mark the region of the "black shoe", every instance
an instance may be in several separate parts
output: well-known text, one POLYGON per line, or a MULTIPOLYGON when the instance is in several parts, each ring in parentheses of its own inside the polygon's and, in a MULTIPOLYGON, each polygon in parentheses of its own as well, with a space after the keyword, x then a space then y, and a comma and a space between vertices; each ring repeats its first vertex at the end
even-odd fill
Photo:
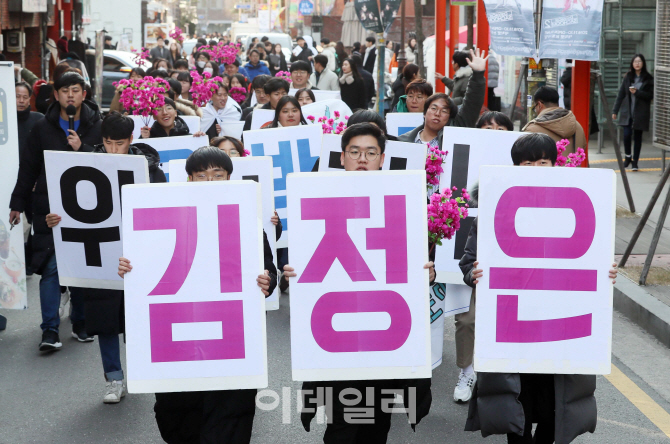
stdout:
POLYGON ((72 337, 76 339, 80 342, 90 342, 94 341, 94 337, 87 335, 84 322, 78 322, 73 324, 72 331, 72 337))
POLYGON ((58 350, 62 347, 62 343, 60 341, 59 336, 57 332, 51 330, 43 331, 42 340, 39 346, 39 351, 53 351, 58 350))
POLYGON ((638 166, 637 162, 632 162, 632 171, 638 171, 638 166))
POLYGON ((632 158, 631 156, 625 156, 624 168, 626 168, 631 164, 632 158))

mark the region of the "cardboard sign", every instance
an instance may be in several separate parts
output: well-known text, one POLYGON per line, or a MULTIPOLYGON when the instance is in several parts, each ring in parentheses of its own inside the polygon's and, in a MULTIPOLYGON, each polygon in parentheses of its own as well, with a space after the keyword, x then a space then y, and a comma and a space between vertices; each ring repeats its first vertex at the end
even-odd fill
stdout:
POLYGON ((221 132, 218 136, 226 136, 233 137, 239 140, 241 140, 245 121, 240 122, 232 123, 225 123, 221 124, 221 132))
POLYGON ((476 371, 514 373, 592 374, 610 374, 611 353, 613 286, 608 276, 613 260, 616 199, 616 174, 609 169, 530 167, 498 167, 486 166, 481 168, 477 256, 483 275, 477 286, 474 366, 476 371))
POLYGON ((173 159, 186 159, 192 152, 201 147, 210 145, 207 136, 198 137, 192 136, 175 136, 173 137, 168 137, 141 139, 136 142, 140 143, 144 143, 153 147, 159 154, 161 163, 160 166, 169 181, 169 161, 173 159))
POLYGON ((421 113, 405 113, 389 112, 386 116, 386 122, 388 134, 396 136, 400 136, 413 130, 419 126, 424 124, 424 115, 421 113))
POLYGON ((252 181, 225 181, 133 186, 123 187, 123 208, 124 254, 131 262, 133 270, 125 276, 125 307, 127 342, 127 378, 129 392, 146 393, 262 388, 268 384, 264 297, 256 282, 257 276, 263 272, 263 250, 260 195, 260 185, 252 181))
POLYGON ((431 347, 432 365, 433 370, 442 363, 444 340, 444 326, 445 318, 453 316, 457 314, 469 311, 470 307, 470 301, 472 290, 469 286, 462 285, 446 284, 437 282, 431 287, 430 296, 431 347))
MULTIPOLYGON (((394 141, 387 141, 385 149, 385 159, 381 170, 425 170, 425 147, 421 145, 410 143, 394 141)), ((341 147, 342 135, 325 134, 323 137, 319 167, 319 172, 326 171, 342 171, 344 168, 341 163, 342 148, 341 147)))
MULTIPOLYGON (((341 96, 340 91, 321 90, 313 89, 311 90, 315 96, 315 101, 317 102, 327 100, 341 100, 341 96)), ((252 97, 250 106, 255 106, 257 103, 256 95, 252 93, 252 97)), ((299 89, 293 88, 289 88, 289 95, 294 97, 298 90, 299 89)), ((298 51, 302 50, 298 47, 298 51)))
MULTIPOLYGON (((201 120, 199 116, 178 116, 185 122, 188 127, 191 134, 194 134, 200 130, 200 122, 201 120)), ((141 135, 141 129, 144 125, 143 116, 135 115, 129 115, 128 117, 132 118, 135 124, 134 128, 133 133, 134 142, 138 142, 141 135)), ((149 127, 150 129, 155 122, 155 119, 152 116, 150 119, 149 127)))
POLYGON ((291 344, 293 380, 357 380, 431 377, 431 370, 428 269, 422 268, 428 261, 425 171, 369 171, 365 172, 336 172, 291 174, 288 178, 289 214, 293 225, 291 230, 301 235, 289 237, 291 263, 298 276, 291 279, 291 344))
POLYGON ((149 182, 148 163, 144 156, 94 153, 81 153, 54 151, 45 151, 44 156, 51 213, 61 216, 61 222, 53 229, 53 233, 60 285, 80 287, 124 290, 123 280, 117 274, 119 257, 123 256, 121 229, 122 214, 121 209, 121 186, 149 182))
POLYGON ((301 108, 302 113, 308 123, 312 123, 320 126, 318 119, 323 116, 335 119, 335 111, 339 112, 340 117, 336 122, 342 121, 346 124, 348 119, 353 113, 347 104, 338 98, 339 99, 332 99, 320 101, 306 105, 301 108), (311 116, 315 117, 315 121, 313 123, 306 117, 311 116))
POLYGON ((268 125, 274 120, 275 110, 265 109, 256 109, 252 111, 252 115, 251 130, 256 130, 268 125))
MULTIPOLYGON (((446 126, 443 133, 443 150, 449 151, 442 166, 444 171, 440 177, 440 190, 456 187, 454 197, 460 196, 463 188, 470 190, 477 184, 480 178, 480 165, 512 165, 511 148, 514 143, 524 133, 454 127, 446 126)), ((464 253, 465 244, 472 225, 478 214, 478 209, 474 206, 469 209, 467 218, 461 220, 461 226, 451 240, 444 239, 441 246, 437 246, 435 263, 438 282, 465 285, 463 281, 463 275, 458 264, 464 253)))
POLYGON ((277 240, 277 248, 286 248, 288 244, 288 235, 289 225, 287 221, 286 184, 287 174, 295 172, 307 172, 311 171, 320 153, 322 135, 322 129, 314 125, 301 125, 301 126, 253 131, 247 131, 244 135, 244 141, 245 149, 249 150, 253 156, 269 156, 273 160, 275 208, 282 222, 283 228, 282 236, 277 240))
MULTIPOLYGON (((272 250, 275 264, 277 266, 276 239, 276 229, 270 218, 274 215, 274 185, 272 159, 266 156, 260 157, 237 157, 231 158, 233 165, 233 173, 230 180, 252 180, 257 182, 261 185, 263 216, 262 223, 272 250)), ((172 173, 170 176, 170 183, 182 182, 186 182, 188 178, 185 169, 186 160, 171 160, 170 165, 172 173)), ((265 299, 267 310, 278 310, 280 293, 277 289, 271 296, 265 299)))

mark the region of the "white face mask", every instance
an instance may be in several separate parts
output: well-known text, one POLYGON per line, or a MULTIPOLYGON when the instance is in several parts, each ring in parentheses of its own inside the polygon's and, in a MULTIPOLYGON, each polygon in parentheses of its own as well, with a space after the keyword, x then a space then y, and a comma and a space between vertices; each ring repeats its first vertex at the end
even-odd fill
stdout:
POLYGON ((158 72, 159 71, 167 72, 167 69, 166 68, 161 66, 161 67, 158 68, 158 72))
POLYGON ((205 61, 198 61, 197 63, 198 67, 203 68, 205 67, 206 63, 205 61))
POLYGON ((204 68, 203 70, 203 74, 206 73, 213 74, 213 68, 204 68))

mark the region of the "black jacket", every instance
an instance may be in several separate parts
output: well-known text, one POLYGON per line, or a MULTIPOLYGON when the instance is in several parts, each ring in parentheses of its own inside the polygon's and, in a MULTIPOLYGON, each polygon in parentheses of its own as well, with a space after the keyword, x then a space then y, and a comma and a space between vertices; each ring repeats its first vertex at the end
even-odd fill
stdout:
MULTIPOLYGON (((33 214, 33 230, 34 228, 32 265, 39 275, 45 262, 54 251, 52 230, 46 226, 46 216, 50 211, 44 163, 44 151, 48 150, 73 152, 73 148, 68 144, 66 135, 60 125, 60 104, 56 101, 49 107, 45 116, 35 124, 28 137, 26 145, 21 157, 17 182, 11 197, 10 208, 17 211, 24 211, 31 197, 31 193, 34 187, 32 206, 33 214)), ((99 113, 85 102, 81 105, 80 124, 77 132, 82 143, 79 152, 92 152, 94 146, 102 142, 100 129, 101 121, 99 113)))
POLYGON ((632 125, 633 129, 637 130, 648 131, 651 118, 651 103, 654 93, 654 78, 649 74, 643 78, 641 87, 635 94, 635 106, 634 113, 631 114, 632 96, 628 88, 632 85, 632 80, 628 74, 624 78, 619 90, 613 109, 613 113, 618 115, 618 125, 623 126, 632 125))
POLYGON ((389 112, 396 112, 396 107, 399 100, 400 96, 405 95, 405 90, 406 86, 403 82, 403 78, 402 73, 399 73, 397 78, 392 85, 392 89, 394 94, 393 100, 389 112))
POLYGON ((279 55, 275 54, 269 54, 267 58, 269 65, 270 73, 274 76, 280 71, 288 71, 287 64, 284 54, 283 53, 279 55), (279 65, 279 69, 274 68, 279 65))
POLYGON ((17 111, 18 134, 19 142, 19 149, 20 157, 25 148, 27 143, 28 137, 32 129, 37 122, 45 116, 40 113, 31 111, 28 109, 24 111, 17 111))
POLYGON ((376 92, 374 79, 372 74, 363 69, 359 65, 358 70, 364 82, 366 97, 366 106, 368 102, 369 103, 372 98, 376 96, 376 92))
MULTIPOLYGON (((365 60, 365 53, 362 54, 361 56, 364 60, 363 70, 364 68, 368 73, 373 73, 377 54, 376 47, 372 47, 374 48, 369 52, 367 60, 365 60)), ((367 52, 367 48, 366 51, 364 51, 367 52)))
MULTIPOLYGON (((245 123, 243 127, 243 131, 247 131, 251 130, 251 126, 253 113, 253 107, 251 110, 244 119, 245 123)), ((268 103, 264 105, 259 109, 271 109, 271 107, 270 103, 268 103)))
POLYGON ((174 123, 174 127, 170 131, 168 135, 164 128, 159 125, 158 121, 155 121, 150 130, 150 136, 151 138, 179 136, 190 135, 189 128, 187 124, 181 118, 177 116, 174 123))
POLYGON ((304 61, 311 64, 309 57, 312 57, 313 55, 312 51, 309 49, 307 45, 306 45, 302 47, 302 50, 297 56, 294 54, 291 55, 290 61, 293 62, 300 60, 304 61))
POLYGON ((367 95, 364 81, 360 76, 359 78, 353 77, 355 81, 351 84, 343 83, 340 82, 340 88, 341 100, 345 102, 353 112, 359 109, 367 109, 367 95))

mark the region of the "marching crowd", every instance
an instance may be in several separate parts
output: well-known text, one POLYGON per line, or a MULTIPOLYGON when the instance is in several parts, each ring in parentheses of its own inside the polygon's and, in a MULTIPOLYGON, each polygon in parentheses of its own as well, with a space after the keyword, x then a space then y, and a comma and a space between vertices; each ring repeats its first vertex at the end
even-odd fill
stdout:
MULTIPOLYGON (((140 139, 191 135, 181 116, 201 116, 200 130, 192 135, 202 138, 202 147, 190 155, 185 166, 190 181, 228 180, 234 168, 230 158, 248 155, 239 139, 221 135, 223 123, 244 121, 248 131, 254 109, 275 110, 270 128, 308 125, 301 107, 315 101, 313 89, 339 90, 343 101, 354 111, 343 134, 340 161, 346 171, 372 171, 381 169, 387 139, 441 147, 445 125, 512 132, 515 124, 504 114, 484 108, 484 98, 489 92, 484 72, 489 58, 480 50, 454 54, 455 79, 436 75, 449 89, 451 94, 435 93, 432 85, 421 77, 417 66, 409 62, 392 85, 395 96, 392 112, 422 112, 425 123, 398 137, 388 134, 384 117, 368 109, 374 91, 375 41, 370 37, 363 47, 356 44, 349 55, 340 42, 321 41, 324 50, 320 53, 303 38, 298 38, 299 48, 290 59, 290 84, 285 78, 272 76, 288 67, 280 46, 264 40, 249 47, 247 64, 236 61, 221 68, 196 46, 192 55, 183 59, 178 51, 169 51, 170 58, 157 50, 149 73, 135 68, 128 77, 164 77, 171 85, 151 127, 142 127, 140 139), (196 107, 188 94, 193 80, 189 70, 221 76, 223 80, 205 108, 196 107), (245 93, 235 98, 231 91, 241 87, 245 93), (289 96, 291 87, 299 91, 289 96)), ((23 215, 33 227, 26 246, 28 274, 41 274, 39 287, 42 316, 40 350, 46 352, 60 349, 59 325, 68 296, 71 306, 72 336, 80 342, 91 342, 98 336, 106 385, 103 403, 118 403, 126 393, 118 335, 124 332, 123 291, 60 287, 52 230, 61 220, 60 216, 50 212, 43 155, 48 150, 144 156, 148 159, 151 183, 165 182, 159 154, 152 147, 133 138, 134 124, 116 98, 106 118, 90 98, 90 86, 80 65, 66 59, 56 67, 53 80, 39 85, 42 100, 36 105, 43 113, 32 111, 30 98, 34 93, 28 73, 21 73, 26 81, 15 84, 19 127, 20 169, 10 205, 10 223, 18 223, 23 215), (68 107, 74 107, 74 129, 70 129, 68 107)), ((453 397, 456 402, 471 402, 465 430, 481 430, 482 435, 507 434, 509 443, 568 443, 580 434, 596 430, 595 376, 475 373, 473 365, 476 285, 484 273, 476 258, 477 222, 470 231, 461 264, 464 282, 472 288, 470 311, 455 316, 457 366, 461 369, 453 397), (533 437, 532 423, 539 423, 533 437)), ((156 394, 155 417, 163 439, 168 443, 203 442, 250 442, 252 432, 256 390, 223 391, 156 394)), ((329 424, 323 439, 326 443, 386 442, 392 415, 379 409, 389 390, 415 394, 416 416, 410 421, 413 428, 429 413, 432 396, 430 379, 304 383, 304 390, 332 389, 329 424), (370 424, 350 423, 344 413, 346 390, 372 388, 376 407, 370 424)), ((568 153, 585 144, 586 135, 572 112, 560 107, 557 89, 544 86, 533 95, 533 108, 537 116, 520 130, 530 133, 519 138, 510 151, 514 166, 554 166, 557 158, 556 141, 569 139, 568 153)), ((638 132, 644 129, 637 117, 653 94, 653 80, 646 70, 643 56, 635 55, 615 108, 628 132, 627 159, 631 159, 630 140, 635 137, 634 168, 639 158, 638 132)), ((255 279, 266 297, 276 291, 284 291, 301 272, 289 265, 287 251, 279 251, 276 262, 265 236, 265 272, 255 279)), ((307 432, 316 407, 324 402, 306 395, 302 420, 307 432)), ((120 258, 118 273, 122 276, 132 271, 131 258, 120 258)), ((431 286, 436 278, 432 261, 422 266, 429 269, 431 286)), ((398 47, 390 43, 388 60, 394 61, 398 47)), ((272 220, 280 236, 282 224, 276 216, 272 220)), ((412 38, 408 46, 408 62, 416 41, 412 38)), ((472 205, 477 205, 477 190, 472 190, 472 205)), ((616 269, 611 270, 608 278, 616 279, 616 269)))

